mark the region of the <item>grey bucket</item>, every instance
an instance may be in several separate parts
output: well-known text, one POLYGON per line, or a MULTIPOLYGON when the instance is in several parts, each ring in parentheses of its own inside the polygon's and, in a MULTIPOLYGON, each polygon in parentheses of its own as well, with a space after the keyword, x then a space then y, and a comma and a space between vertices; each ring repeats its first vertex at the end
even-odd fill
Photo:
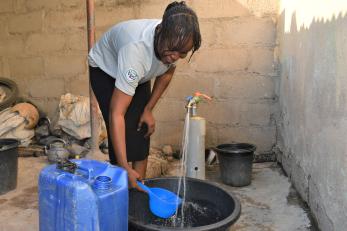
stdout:
POLYGON ((16 188, 17 184, 18 159, 18 150, 17 148, 20 142, 18 140, 14 139, 0 139, 0 195, 5 193, 16 188))
POLYGON ((244 143, 233 143, 229 144, 222 144, 213 149, 217 152, 217 157, 218 157, 221 175, 222 182, 225 184, 237 187, 246 186, 251 183, 252 169, 253 160, 254 156, 254 151, 256 150, 256 146, 252 144, 244 143))

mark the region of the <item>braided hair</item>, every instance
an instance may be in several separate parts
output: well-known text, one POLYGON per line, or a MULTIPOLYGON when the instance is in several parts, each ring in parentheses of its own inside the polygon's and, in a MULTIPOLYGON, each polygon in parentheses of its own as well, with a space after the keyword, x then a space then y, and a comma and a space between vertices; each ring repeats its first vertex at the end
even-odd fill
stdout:
POLYGON ((154 41, 155 52, 158 57, 158 51, 157 53, 158 46, 165 46, 169 49, 178 51, 183 48, 190 38, 194 39, 193 40, 193 47, 191 57, 195 51, 199 49, 201 45, 201 36, 199 27, 198 18, 195 12, 189 7, 188 7, 184 1, 178 2, 176 1, 169 4, 166 9, 163 16, 162 21, 156 29, 154 41))

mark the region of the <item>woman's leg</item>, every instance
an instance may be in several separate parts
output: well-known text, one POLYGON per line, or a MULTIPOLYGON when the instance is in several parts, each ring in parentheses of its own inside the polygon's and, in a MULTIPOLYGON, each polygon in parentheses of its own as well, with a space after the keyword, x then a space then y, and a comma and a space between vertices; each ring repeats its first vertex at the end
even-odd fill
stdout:
POLYGON ((140 174, 142 178, 145 178, 146 176, 146 172, 148 160, 148 157, 146 157, 146 159, 138 161, 134 161, 132 165, 133 169, 140 174))
POLYGON ((115 79, 108 75, 99 68, 91 67, 89 67, 90 82, 94 93, 98 102, 100 110, 101 110, 106 127, 108 136, 108 149, 109 153, 110 163, 115 165, 116 164, 116 160, 112 143, 109 133, 109 107, 111 99, 114 89, 115 79))
POLYGON ((127 157, 129 162, 132 162, 133 169, 136 171, 144 178, 146 174, 147 163, 147 159, 149 152, 150 143, 150 139, 144 137, 147 131, 147 127, 145 124, 140 131, 137 130, 139 121, 144 109, 148 102, 150 98, 151 92, 151 86, 150 81, 142 84, 137 87, 131 103, 129 106, 125 116, 126 130, 126 143, 127 157))

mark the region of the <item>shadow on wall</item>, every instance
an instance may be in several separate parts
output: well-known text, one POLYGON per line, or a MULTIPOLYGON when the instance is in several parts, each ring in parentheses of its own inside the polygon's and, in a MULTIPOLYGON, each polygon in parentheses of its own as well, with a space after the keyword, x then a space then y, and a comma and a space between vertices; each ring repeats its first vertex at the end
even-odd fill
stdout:
POLYGON ((329 1, 328 5, 326 0, 305 1, 299 0, 281 0, 280 10, 280 14, 285 16, 284 23, 284 31, 289 34, 293 29, 292 24, 295 18, 297 32, 303 29, 309 29, 313 22, 325 22, 332 21, 336 20, 339 16, 344 17, 347 13, 347 3, 344 1, 335 0, 329 1))
POLYGON ((347 189, 346 177, 347 173, 346 169, 347 135, 347 68, 346 64, 347 56, 347 3, 342 1, 330 1, 328 5, 324 0, 313 1, 287 1, 282 1, 281 12, 278 27, 278 38, 280 46, 281 78, 278 90, 280 109, 279 140, 283 153, 280 158, 286 172, 303 198, 309 205, 318 223, 321 230, 344 230, 347 225, 346 217, 347 213, 347 199, 344 194, 347 189))

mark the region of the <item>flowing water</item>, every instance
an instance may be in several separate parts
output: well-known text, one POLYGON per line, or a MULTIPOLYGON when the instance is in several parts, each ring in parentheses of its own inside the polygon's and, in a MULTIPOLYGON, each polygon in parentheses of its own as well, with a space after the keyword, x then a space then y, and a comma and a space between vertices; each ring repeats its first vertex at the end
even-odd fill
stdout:
POLYGON ((186 115, 184 125, 182 140, 181 153, 181 158, 180 169, 179 176, 180 174, 178 185, 177 194, 178 196, 180 191, 182 186, 182 191, 183 191, 181 208, 180 215, 180 219, 178 219, 178 215, 179 211, 178 206, 176 209, 176 213, 174 217, 172 222, 174 225, 174 227, 178 227, 179 223, 183 228, 184 222, 180 222, 180 220, 185 220, 185 213, 186 193, 186 174, 187 168, 186 170, 187 160, 187 153, 189 138, 189 128, 190 116, 189 109, 186 115))
POLYGON ((165 227, 180 227, 185 228, 192 227, 196 227, 213 224, 221 220, 222 215, 219 209, 217 209, 213 203, 206 201, 186 201, 184 205, 182 203, 182 209, 179 210, 177 214, 172 217, 168 219, 164 219, 158 218, 152 221, 153 224, 158 225, 165 227))

